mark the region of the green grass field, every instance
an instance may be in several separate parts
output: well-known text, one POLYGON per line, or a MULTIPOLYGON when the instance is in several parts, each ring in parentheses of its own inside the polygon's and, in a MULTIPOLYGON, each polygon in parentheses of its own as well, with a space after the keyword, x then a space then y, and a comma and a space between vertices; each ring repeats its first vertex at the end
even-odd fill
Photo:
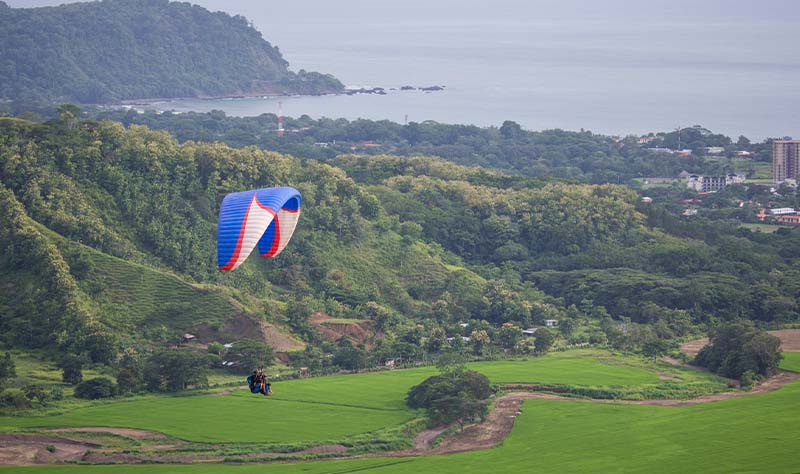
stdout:
MULTIPOLYGON (((274 385, 275 394, 267 399, 239 390, 227 396, 154 396, 125 400, 118 400, 70 409, 59 415, 0 418, 0 431, 49 426, 112 426, 137 428, 158 431, 182 439, 204 442, 266 442, 303 443, 333 441, 350 436, 399 425, 416 415, 405 406, 404 399, 409 388, 436 373, 436 368, 424 368, 342 376, 314 378, 279 382, 274 385), (241 429, 245 421, 264 428, 257 430, 241 429)), ((659 385, 659 374, 671 370, 670 375, 689 383, 714 384, 712 376, 665 365, 653 365, 638 358, 617 356, 598 351, 569 351, 523 361, 503 361, 474 363, 471 367, 485 374, 495 383, 519 382, 557 384, 585 387, 619 387, 627 389, 644 389, 659 385)))
POLYGON ((783 352, 783 359, 780 364, 780 368, 797 372, 800 372, 800 352, 783 352))
POLYGON ((800 383, 794 383, 776 392, 687 407, 642 406, 543 400, 527 400, 509 438, 498 448, 453 455, 412 458, 381 458, 268 465, 204 465, 184 466, 162 465, 118 466, 48 466, 0 468, 0 473, 46 474, 101 473, 128 474, 152 473, 237 474, 265 472, 323 474, 366 472, 385 474, 429 473, 456 474, 493 472, 579 473, 798 473, 797 454, 800 449, 800 413, 795 409, 800 399, 800 383))
POLYGON ((751 223, 744 223, 739 225, 740 228, 745 228, 755 232, 773 233, 779 229, 784 228, 790 229, 794 227, 791 226, 769 224, 751 223))

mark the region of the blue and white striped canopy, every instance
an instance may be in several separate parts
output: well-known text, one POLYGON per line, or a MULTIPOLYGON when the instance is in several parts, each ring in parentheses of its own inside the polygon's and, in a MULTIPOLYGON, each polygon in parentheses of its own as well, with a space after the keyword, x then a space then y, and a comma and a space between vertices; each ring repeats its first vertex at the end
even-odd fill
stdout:
POLYGON ((220 270, 227 271, 235 269, 245 261, 257 244, 262 257, 273 257, 279 254, 286 246, 293 234, 299 218, 301 206, 301 195, 296 189, 289 187, 274 187, 228 194, 224 199, 220 209, 217 235, 218 243, 218 266, 220 270))

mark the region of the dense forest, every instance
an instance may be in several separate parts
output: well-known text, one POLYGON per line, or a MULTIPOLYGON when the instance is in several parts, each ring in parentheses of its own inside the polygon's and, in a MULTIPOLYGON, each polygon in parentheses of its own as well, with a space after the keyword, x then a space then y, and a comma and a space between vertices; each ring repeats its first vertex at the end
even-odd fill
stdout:
POLYGON ((0 2, 0 98, 25 103, 61 101, 75 101, 79 103, 103 103, 127 99, 216 96, 278 93, 318 94, 342 91, 343 85, 331 75, 302 71, 292 73, 277 47, 273 46, 241 16, 232 17, 222 12, 213 13, 199 6, 165 0, 104 0, 96 2, 66 4, 56 7, 23 9, 11 8, 0 2))
MULTIPOLYGON (((372 354, 403 354, 413 358, 420 350, 441 351, 446 337, 471 336, 478 352, 491 343, 513 342, 519 329, 551 319, 568 321, 561 333, 572 342, 607 342, 623 348, 643 347, 650 339, 668 339, 702 331, 720 321, 747 318, 765 326, 798 321, 800 234, 786 231, 760 235, 721 221, 681 219, 656 203, 644 204, 635 191, 623 186, 549 182, 460 166, 436 158, 384 156, 342 156, 333 165, 249 147, 231 148, 221 143, 180 142, 165 132, 108 121, 78 121, 75 109, 64 107, 61 118, 43 123, 0 117, 0 275, 0 332, 6 345, 87 352, 92 361, 104 362, 126 347, 147 351, 189 330, 204 333, 207 340, 222 342, 232 334, 231 321, 258 320, 329 351, 311 327, 310 315, 320 310, 334 317, 367 320, 382 337, 371 342, 372 354), (287 251, 268 263, 253 258, 234 273, 217 272, 215 263, 215 224, 221 198, 235 190, 289 184, 300 190, 305 203, 301 223, 287 251)), ((347 354, 365 350, 348 344, 337 349, 347 354)))
POLYGON ((443 124, 431 121, 403 124, 386 121, 332 119, 324 118, 316 120, 306 116, 283 119, 287 133, 281 136, 276 135, 277 115, 265 114, 255 117, 231 117, 220 111, 205 113, 137 112, 133 110, 100 111, 98 118, 119 121, 127 125, 136 124, 169 131, 180 141, 221 141, 233 147, 256 145, 262 148, 322 160, 332 160, 338 155, 354 153, 380 155, 388 154, 404 156, 437 156, 461 165, 493 168, 515 175, 552 178, 585 182, 626 184, 633 178, 658 176, 675 178, 681 171, 717 175, 733 172, 750 173, 752 168, 737 169, 731 164, 705 156, 704 147, 723 147, 730 156, 735 151, 752 151, 755 160, 769 161, 772 156, 770 143, 752 144, 743 136, 736 142, 723 135, 715 134, 699 126, 683 129, 680 133, 680 147, 692 150, 690 155, 665 154, 663 148, 678 148, 679 142, 678 132, 654 134, 645 145, 638 143, 638 137, 615 138, 585 131, 577 132, 558 130, 526 131, 513 121, 506 121, 499 127, 443 124))

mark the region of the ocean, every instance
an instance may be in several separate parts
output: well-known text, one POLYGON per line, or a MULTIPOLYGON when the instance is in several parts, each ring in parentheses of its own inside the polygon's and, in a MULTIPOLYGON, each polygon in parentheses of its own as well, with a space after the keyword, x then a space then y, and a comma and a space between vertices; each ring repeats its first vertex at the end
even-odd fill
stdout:
MULTIPOLYGON (((735 138, 742 134, 754 140, 780 136, 800 136, 800 2, 789 0, 647 0, 527 0, 497 0, 489 3, 469 0, 356 0, 287 2, 244 0, 197 0, 207 8, 246 16, 268 41, 278 46, 295 71, 302 69, 331 73, 350 87, 385 87, 387 95, 181 100, 149 105, 158 110, 195 111, 222 110, 231 115, 248 116, 277 112, 281 101, 283 115, 379 120, 456 123, 497 126, 510 119, 531 130, 558 128, 621 135, 663 131, 699 124, 735 138), (444 92, 387 90, 404 86, 445 86, 444 92)), ((60 2, 10 0, 9 5, 18 6, 60 2)))

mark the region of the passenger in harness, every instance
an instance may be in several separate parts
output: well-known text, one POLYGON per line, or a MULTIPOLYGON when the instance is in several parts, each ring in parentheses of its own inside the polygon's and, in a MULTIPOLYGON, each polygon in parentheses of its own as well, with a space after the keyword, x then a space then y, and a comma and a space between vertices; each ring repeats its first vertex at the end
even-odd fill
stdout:
POLYGON ((247 378, 248 386, 252 394, 260 393, 266 396, 268 396, 272 393, 271 388, 271 384, 267 382, 268 378, 266 372, 265 374, 262 367, 258 370, 253 372, 253 374, 247 378))
POLYGON ((247 378, 247 382, 249 389, 252 393, 259 393, 257 381, 258 377, 258 371, 254 370, 252 375, 248 376, 247 378))

